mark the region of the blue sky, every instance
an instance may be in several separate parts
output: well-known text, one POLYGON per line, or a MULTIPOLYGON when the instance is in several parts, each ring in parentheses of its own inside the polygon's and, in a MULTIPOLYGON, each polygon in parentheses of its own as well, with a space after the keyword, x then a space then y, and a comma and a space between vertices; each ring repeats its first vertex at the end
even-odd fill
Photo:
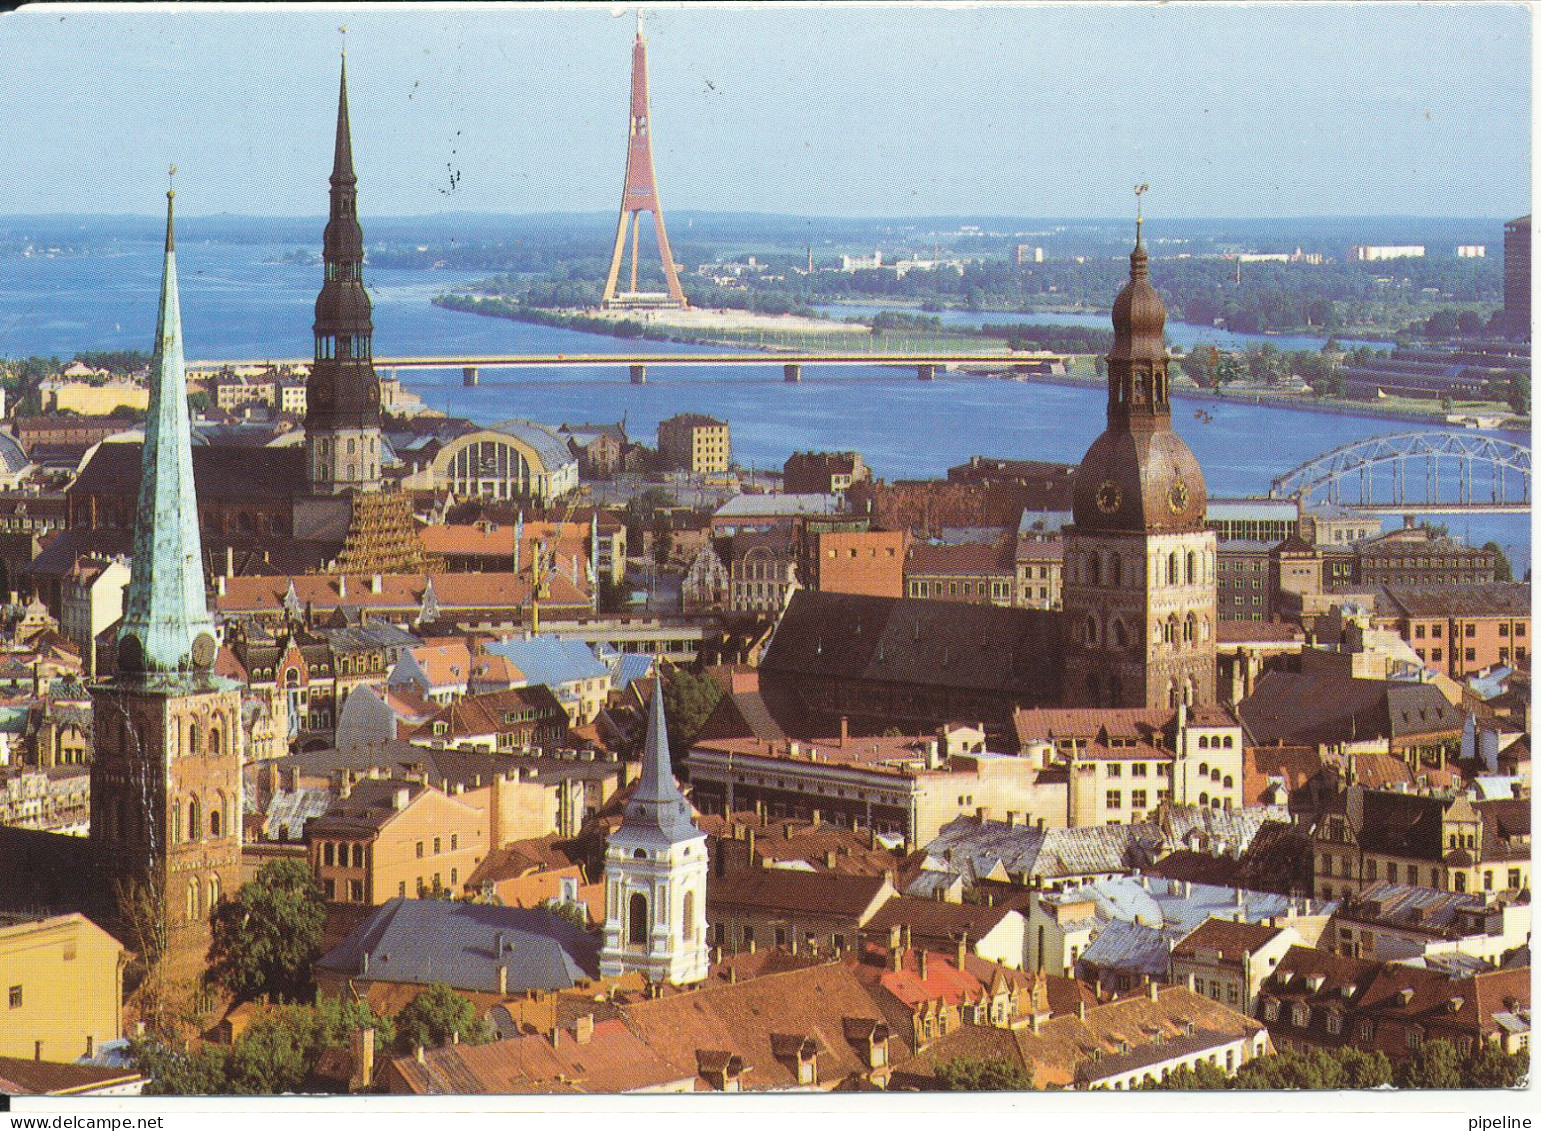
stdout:
MULTIPOLYGON (((1051 7, 798 6, 649 8, 648 21, 655 154, 664 208, 882 217, 921 214, 1081 217, 1126 214, 1133 184, 1151 182, 1150 211, 1171 216, 1440 215, 1507 217, 1530 210, 1531 17, 1522 5, 1078 5, 1051 7)), ((8 108, 0 212, 155 213, 170 161, 178 165, 179 208, 186 212, 313 216, 323 213, 335 107, 338 23, 348 24, 350 95, 363 214, 608 211, 619 203, 634 8, 605 5, 469 8, 253 8, 29 7, 0 16, 0 104, 8 108)))

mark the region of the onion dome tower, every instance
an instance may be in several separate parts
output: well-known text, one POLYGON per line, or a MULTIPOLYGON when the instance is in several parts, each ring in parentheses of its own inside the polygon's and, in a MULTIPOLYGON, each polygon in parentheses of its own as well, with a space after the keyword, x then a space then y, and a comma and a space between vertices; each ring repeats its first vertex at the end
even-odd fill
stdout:
POLYGON ((656 681, 640 780, 626 806, 622 823, 609 839, 605 852, 606 915, 600 973, 607 978, 638 970, 650 981, 680 985, 704 981, 709 968, 705 903, 708 869, 705 833, 694 823, 691 807, 673 776, 665 721, 661 681, 656 681))
POLYGON ((344 53, 342 65, 333 168, 330 180, 330 212, 324 235, 324 282, 315 304, 314 359, 308 383, 305 425, 307 479, 313 495, 333 495, 352 490, 377 490, 381 482, 381 387, 373 365, 371 304, 362 280, 363 237, 357 214, 357 178, 353 168, 344 53))
POLYGON ((1108 356, 1107 427, 1090 447, 1074 475, 1073 525, 1067 530, 1064 591, 1065 698, 1069 703, 1092 706, 1147 707, 1213 704, 1215 692, 1215 538, 1205 525, 1206 488, 1196 457, 1172 428, 1167 354, 1164 344, 1165 308, 1151 281, 1139 217, 1129 279, 1113 305, 1114 346, 1108 356))

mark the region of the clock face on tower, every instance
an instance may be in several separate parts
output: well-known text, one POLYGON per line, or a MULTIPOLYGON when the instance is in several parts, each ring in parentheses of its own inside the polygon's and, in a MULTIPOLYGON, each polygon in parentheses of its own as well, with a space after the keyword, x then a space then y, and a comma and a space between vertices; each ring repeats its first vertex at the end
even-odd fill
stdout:
POLYGON ((1113 480, 1104 480, 1098 487, 1095 496, 1096 505, 1102 513, 1111 515, 1118 510, 1122 500, 1122 491, 1113 480))
POLYGON ((1180 480, 1176 480, 1170 486, 1167 496, 1167 503, 1170 510, 1173 514, 1180 514, 1187 506, 1189 499, 1188 487, 1180 480))

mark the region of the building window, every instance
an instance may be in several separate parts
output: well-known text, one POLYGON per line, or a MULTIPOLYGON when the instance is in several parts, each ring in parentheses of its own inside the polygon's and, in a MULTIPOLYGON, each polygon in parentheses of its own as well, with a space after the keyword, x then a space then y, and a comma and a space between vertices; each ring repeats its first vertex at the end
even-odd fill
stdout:
POLYGON ((1106 807, 1110 809, 1118 809, 1122 807, 1122 802, 1121 791, 1117 790, 1109 790, 1106 795, 1106 807))
POLYGON ((22 1007, 23 1003, 23 988, 20 984, 9 987, 9 1008, 14 1009, 18 1009, 22 1007))
POLYGON ((649 930, 647 898, 641 893, 633 893, 629 899, 627 931, 628 942, 633 945, 645 945, 648 939, 649 930))
POLYGON ((1305 1028, 1309 1026, 1310 1021, 1311 1009, 1309 1005, 1303 1002, 1296 1002, 1292 1008, 1291 1021, 1296 1028, 1305 1028))
POLYGON ((1121 776, 1121 764, 1115 762, 1107 765, 1107 776, 1110 778, 1117 778, 1121 776))
POLYGON ((433 852, 436 856, 442 852, 442 838, 436 836, 433 841, 433 852))
POLYGON ((1146 803, 1147 799, 1147 791, 1142 789, 1132 791, 1131 800, 1132 807, 1136 809, 1143 809, 1147 807, 1146 803))
POLYGON ((425 853, 424 848, 425 850, 424 842, 416 842, 415 849, 415 856, 420 859, 424 857, 425 853))
POLYGON ((450 838, 450 850, 454 851, 458 850, 458 834, 452 834, 450 838))

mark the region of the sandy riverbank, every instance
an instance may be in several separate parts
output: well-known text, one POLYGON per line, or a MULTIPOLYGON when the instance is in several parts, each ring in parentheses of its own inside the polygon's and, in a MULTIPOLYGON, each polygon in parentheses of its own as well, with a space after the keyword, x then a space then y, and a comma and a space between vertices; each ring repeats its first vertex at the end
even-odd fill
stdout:
POLYGON ((839 335, 869 335, 871 330, 864 326, 792 315, 775 315, 728 309, 691 309, 682 310, 673 309, 651 310, 588 310, 571 312, 609 321, 630 321, 667 330, 675 329, 695 333, 725 332, 808 333, 839 335))

